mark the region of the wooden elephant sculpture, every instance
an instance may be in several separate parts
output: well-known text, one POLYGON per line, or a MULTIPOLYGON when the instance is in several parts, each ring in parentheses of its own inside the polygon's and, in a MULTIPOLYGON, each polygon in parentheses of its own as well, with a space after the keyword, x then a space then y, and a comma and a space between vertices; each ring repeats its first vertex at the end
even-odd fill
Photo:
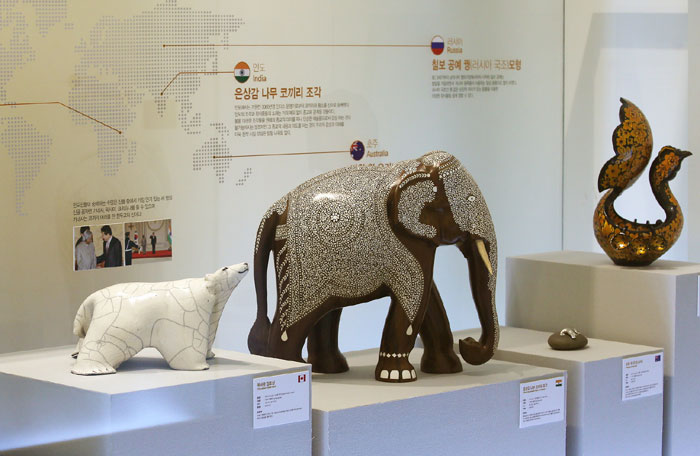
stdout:
POLYGON ((257 234, 254 262, 254 273, 258 307, 256 320, 249 334, 248 345, 251 353, 303 362, 301 351, 307 336, 309 359, 314 372, 334 373, 347 371, 348 365, 338 346, 338 327, 343 307, 390 296, 391 303, 383 332, 375 379, 388 382, 407 382, 416 380, 416 371, 407 358, 419 333, 425 348, 420 370, 432 373, 450 373, 462 371, 462 366, 453 349, 453 338, 444 307, 433 279, 433 270, 436 247, 448 244, 456 244, 468 262, 471 288, 482 328, 480 341, 469 338, 460 341, 461 356, 470 364, 482 364, 492 357, 498 341, 498 323, 495 305, 497 254, 495 231, 487 205, 475 181, 454 156, 444 152, 431 152, 417 159, 388 164, 351 166, 323 174, 300 185, 274 204, 264 216, 257 234), (267 316, 267 270, 271 250, 273 254, 277 281, 277 308, 271 324, 267 316))

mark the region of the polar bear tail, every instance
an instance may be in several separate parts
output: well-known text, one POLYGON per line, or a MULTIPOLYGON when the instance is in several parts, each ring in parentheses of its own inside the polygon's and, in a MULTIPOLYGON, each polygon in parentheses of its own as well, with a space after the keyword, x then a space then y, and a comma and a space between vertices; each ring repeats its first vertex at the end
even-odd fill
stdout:
POLYGON ((94 306, 94 294, 86 298, 80 306, 75 317, 73 325, 73 334, 80 338, 84 338, 87 332, 93 314, 94 306))

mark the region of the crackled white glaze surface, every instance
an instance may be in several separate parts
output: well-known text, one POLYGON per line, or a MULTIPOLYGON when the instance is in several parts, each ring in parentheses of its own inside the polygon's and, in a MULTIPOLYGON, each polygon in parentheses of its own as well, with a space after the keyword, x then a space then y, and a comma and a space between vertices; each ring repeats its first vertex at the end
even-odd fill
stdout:
POLYGON ((200 370, 209 368, 206 359, 213 356, 211 349, 222 312, 233 290, 248 271, 248 264, 242 263, 222 268, 204 277, 157 283, 129 283, 113 285, 93 293, 82 303, 75 318, 73 331, 79 338, 77 360, 71 371, 75 374, 88 375, 114 373, 118 366, 146 347, 155 347, 173 369, 200 370))

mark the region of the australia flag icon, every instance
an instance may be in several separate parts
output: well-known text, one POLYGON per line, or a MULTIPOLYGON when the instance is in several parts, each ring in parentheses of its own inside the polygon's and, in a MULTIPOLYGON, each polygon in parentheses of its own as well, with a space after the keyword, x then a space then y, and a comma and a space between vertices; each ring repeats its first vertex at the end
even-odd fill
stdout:
POLYGON ((361 141, 357 140, 352 143, 350 150, 350 153, 353 159, 357 161, 358 161, 363 158, 365 151, 365 147, 364 145, 361 141))

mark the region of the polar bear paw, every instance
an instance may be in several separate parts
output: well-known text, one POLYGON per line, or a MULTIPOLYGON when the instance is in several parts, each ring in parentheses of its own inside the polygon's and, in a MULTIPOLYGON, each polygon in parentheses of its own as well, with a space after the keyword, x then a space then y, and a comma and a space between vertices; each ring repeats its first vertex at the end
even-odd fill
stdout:
POLYGON ((116 371, 112 366, 92 360, 78 360, 70 371, 74 374, 83 375, 95 375, 112 374, 116 372, 116 371))

